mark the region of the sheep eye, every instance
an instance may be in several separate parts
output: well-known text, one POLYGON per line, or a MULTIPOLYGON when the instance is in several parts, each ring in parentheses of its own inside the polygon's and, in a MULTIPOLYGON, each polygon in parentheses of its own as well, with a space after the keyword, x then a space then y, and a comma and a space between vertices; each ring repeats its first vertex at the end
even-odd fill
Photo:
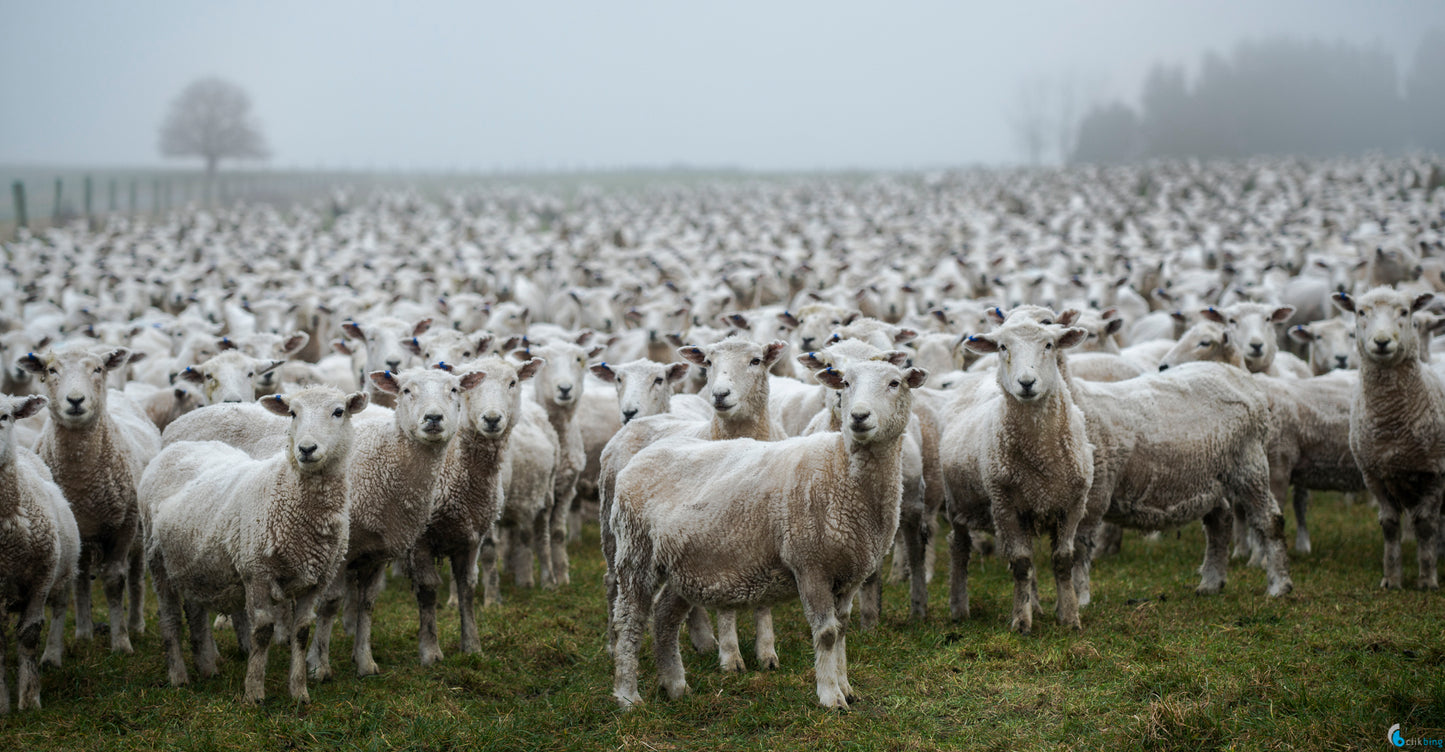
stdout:
POLYGON ((750 362, 750 366, 756 366, 761 364, 761 358, 753 358, 750 362))
POLYGON ((1238 323, 1235 319, 1231 318, 1232 319, 1228 319, 1229 326, 1230 325, 1234 325, 1238 323))
POLYGON ((334 411, 332 416, 338 418, 342 417, 344 413, 343 409, 338 407, 334 411))
POLYGON ((1053 343, 1046 343, 1045 347, 1045 351, 1053 349, 1053 343))
POLYGON ((254 372, 248 372, 247 377, 249 378, 253 378, 254 376, 254 372))
POLYGON ((889 388, 897 389, 900 385, 900 381, 895 379, 888 384, 889 388))
POLYGON ((1039 322, 1043 325, 1052 325, 1053 323, 1052 319, 1047 318, 1039 322))
POLYGON ((96 367, 93 372, 96 373, 101 373, 104 369, 100 367, 96 367))
POLYGON ((512 380, 509 386, 509 388, 514 388, 518 385, 516 380, 512 380))
POLYGON ((1002 344, 1001 343, 998 347, 998 348, 1001 352, 1003 351, 1007 351, 1007 346, 1002 344))
POLYGON ((664 380, 662 377, 656 377, 653 382, 654 386, 659 386, 663 384, 664 380))
POLYGON ((709 360, 705 360, 703 364, 705 368, 706 367, 711 367, 711 361, 709 360))
POLYGON ((409 389, 403 389, 402 392, 403 395, 409 395, 411 394, 409 389))
POLYGON ((0 415, 0 423, 8 422, 9 421, 11 416, 9 415, 0 415))
POLYGON ((1087 335, 1086 339, 1096 339, 1097 335, 1096 334, 1091 332, 1087 335))
POLYGON ((1212 340, 1203 340, 1199 342, 1199 346, 1205 348, 1213 346, 1212 340))
POLYGON ((469 351, 464 351, 462 354, 464 358, 470 358, 471 356, 471 352, 469 351))
POLYGON ((52 375, 56 375, 58 373, 57 369, 53 368, 48 368, 48 373, 52 375))

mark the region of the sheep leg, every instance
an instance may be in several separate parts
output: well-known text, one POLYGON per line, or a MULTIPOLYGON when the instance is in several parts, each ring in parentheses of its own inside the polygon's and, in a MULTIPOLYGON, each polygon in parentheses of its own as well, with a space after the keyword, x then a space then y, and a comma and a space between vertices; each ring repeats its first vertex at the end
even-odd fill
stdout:
MULTIPOLYGON (((291 661, 288 679, 288 688, 291 696, 297 703, 306 704, 310 702, 307 680, 307 658, 306 654, 310 630, 314 622, 316 601, 324 594, 325 586, 321 585, 310 590, 289 604, 281 604, 284 617, 287 621, 291 661)), ((384 566, 378 566, 376 580, 384 583, 384 566)), ((369 612, 365 618, 369 619, 369 612)))
POLYGON ((551 509, 550 522, 550 539, 552 571, 553 577, 550 586, 570 585, 569 562, 566 546, 568 538, 567 522, 572 498, 559 495, 551 509))
POLYGON ((1230 531, 1233 516, 1226 507, 1216 507, 1203 517, 1206 545, 1204 559, 1200 569, 1201 581, 1195 592, 1201 595, 1209 595, 1221 592, 1225 586, 1227 578, 1226 569, 1230 531))
POLYGON ((962 522, 950 520, 952 529, 950 540, 950 610, 951 618, 956 621, 968 619, 970 615, 968 588, 968 579, 969 561, 972 551, 972 541, 967 527, 962 522))
POLYGON ((927 516, 922 529, 924 536, 924 554, 923 559, 924 581, 925 586, 933 580, 937 557, 936 548, 939 530, 939 525, 936 511, 927 516))
POLYGON ((379 673, 379 669, 373 657, 371 642, 372 621, 376 600, 385 583, 385 564, 379 562, 367 567, 359 569, 354 573, 357 618, 355 637, 353 645, 353 660, 356 666, 358 677, 364 677, 379 673))
POLYGON ((779 665, 779 661, 776 651, 771 609, 767 606, 760 606, 755 608, 754 614, 755 622, 755 652, 760 670, 777 669, 779 665))
POLYGON ((513 525, 508 528, 508 537, 507 566, 512 572, 515 586, 521 588, 532 588, 535 584, 533 566, 532 531, 525 526, 513 525))
POLYGON ((144 633, 146 624, 144 616, 145 592, 145 564, 141 542, 138 535, 129 550, 127 575, 128 627, 130 632, 139 635, 144 633))
POLYGON ((881 569, 867 576, 859 592, 860 614, 860 627, 862 631, 869 631, 877 626, 880 618, 881 602, 881 569))
POLYGON ((1051 562, 1056 586, 1056 616, 1060 624, 1075 629, 1081 629, 1078 598, 1074 586, 1075 553, 1074 548, 1077 517, 1060 524, 1054 532, 1052 538, 1051 562))
POLYGON ((1310 490, 1297 484, 1293 487, 1293 495, 1292 499, 1296 523, 1295 549, 1298 553, 1306 554, 1311 552, 1311 544, 1306 520, 1310 499, 1310 490))
POLYGON ((835 673, 840 691, 845 699, 849 704, 856 703, 858 699, 852 689, 847 677, 846 634, 851 614, 853 596, 851 592, 839 596, 835 602, 837 613, 837 618, 840 628, 835 651, 835 673))
POLYGON ((7 610, 0 609, 0 716, 6 715, 10 712, 9 697, 9 689, 7 681, 8 668, 8 641, 9 615, 7 610))
POLYGON ((331 581, 322 597, 318 600, 315 630, 308 649, 307 660, 311 678, 319 682, 329 680, 334 674, 331 665, 329 652, 335 620, 344 596, 350 571, 348 567, 343 567, 331 581))
POLYGON ((799 580, 799 592, 804 612, 812 633, 815 656, 816 691, 821 705, 842 710, 848 709, 848 701, 838 682, 837 661, 837 649, 844 627, 838 618, 839 606, 827 577, 814 577, 799 580))
POLYGON ((737 633, 737 616, 735 611, 719 609, 717 613, 717 644, 721 671, 726 672, 740 672, 746 669, 740 650, 737 633))
POLYGON ((462 556, 452 555, 451 560, 453 581, 459 583, 457 588, 459 596, 458 608, 460 620, 460 650, 464 653, 479 653, 481 649, 475 606, 476 578, 475 570, 468 564, 477 556, 480 541, 474 537, 466 541, 462 556))
POLYGON ((437 572, 434 556, 429 546, 419 543, 412 551, 412 569, 413 587, 417 600, 419 615, 419 627, 418 634, 420 663, 424 666, 429 666, 441 660, 443 655, 438 642, 436 615, 437 590, 440 584, 440 577, 437 572))
POLYGON ((1022 634, 1030 634, 1032 627, 1036 584, 1032 558, 1032 536, 1022 527, 1011 503, 994 503, 995 532, 1003 557, 1008 561, 1014 580, 1014 602, 1010 628, 1022 634))
POLYGON ((542 587, 550 587, 554 585, 555 580, 552 568, 552 549, 550 535, 550 518, 547 509, 542 509, 532 521, 533 529, 532 542, 535 557, 539 564, 539 579, 542 587))
POLYGON ((219 652, 214 641, 208 610, 199 601, 187 600, 183 604, 188 625, 193 658, 198 672, 202 678, 210 678, 218 672, 217 661, 219 657, 219 652))
POLYGON ((109 615, 110 646, 112 652, 130 654, 134 652, 128 636, 127 621, 124 599, 127 586, 127 573, 130 549, 135 530, 122 530, 114 541, 109 542, 102 547, 102 579, 109 615))
MULTIPOLYGON (((688 613, 687 624, 690 640, 696 653, 710 653, 717 649, 717 641, 706 609, 700 606, 693 606, 688 613)), ((615 595, 615 583, 609 583, 609 596, 615 595)), ((609 645, 609 649, 613 646, 609 645)))
POLYGON ((567 542, 572 543, 580 540, 580 533, 583 525, 582 512, 583 496, 574 488, 569 506, 567 522, 567 542))
POLYGON ((686 682, 681 656, 679 633, 682 622, 692 606, 669 586, 664 588, 653 608, 654 622, 654 649, 659 681, 668 694, 669 699, 677 699, 689 693, 690 689, 686 682))
POLYGON ((80 552, 74 596, 75 604, 75 637, 77 641, 90 641, 93 637, 92 590, 93 572, 97 544, 93 542, 84 542, 80 552))
POLYGON ((1247 512, 1241 505, 1234 504, 1233 509, 1233 532, 1234 546, 1230 559, 1241 559, 1249 555, 1250 551, 1248 533, 1247 512))
MULTIPOLYGON (((478 557, 481 571, 482 607, 488 608, 498 606, 501 600, 500 587, 500 574, 498 564, 498 538, 510 532, 494 523, 482 536, 479 544, 478 557)), ((453 591, 456 591, 459 578, 455 575, 455 561, 453 567, 453 591)), ((514 579, 521 579, 514 566, 509 568, 513 568, 514 579)), ((458 595, 458 607, 460 608, 461 599, 458 595)), ((528 580, 532 572, 528 570, 528 580)))
POLYGON ((230 615, 232 627, 236 634, 238 643, 238 647, 243 654, 249 656, 252 651, 250 618, 244 609, 230 615))
POLYGON ((1098 536, 1098 547, 1099 555, 1104 556, 1116 555, 1120 553, 1121 549, 1123 530, 1119 525, 1109 522, 1104 522, 1101 526, 1098 536))
MULTIPOLYGON (((16 637, 18 658, 17 685, 17 708, 22 711, 31 708, 39 709, 41 704, 39 676, 36 656, 41 639, 44 616, 45 597, 46 593, 42 591, 33 594, 19 618, 16 637)), ((8 619, 8 616, 0 616, 0 619, 8 619)), ((0 661, 0 670, 5 664, 0 661)))
POLYGON ((250 648, 244 685, 244 698, 248 703, 259 704, 265 700, 264 682, 267 660, 276 626, 276 607, 271 598, 269 582, 253 581, 246 584, 246 610, 250 628, 250 648))
POLYGON ((68 604, 72 597, 73 583, 58 583, 52 587, 48 599, 50 618, 46 647, 40 659, 40 665, 58 667, 62 665, 64 649, 64 639, 63 630, 68 604))
POLYGON ((907 529, 900 523, 901 547, 895 545, 895 561, 899 560, 899 554, 906 558, 906 567, 910 588, 910 618, 917 620, 927 619, 927 582, 928 566, 926 561, 928 547, 931 540, 927 520, 920 517, 910 520, 907 529))
POLYGON ((643 579, 645 575, 640 572, 625 573, 620 579, 617 598, 613 609, 615 618, 616 646, 614 657, 614 687, 613 694, 622 709, 627 709, 642 702, 638 689, 638 653, 652 595, 643 579))
POLYGON ((1438 590, 1437 537, 1440 533, 1439 526, 1439 496, 1431 495, 1421 499, 1413 514, 1413 520, 1417 538, 1417 558, 1418 572, 1417 587, 1422 590, 1438 590))
POLYGON ((895 534, 895 538, 892 548, 892 557, 887 580, 891 584, 901 583, 909 574, 909 566, 904 554, 904 550, 906 545, 905 522, 900 519, 900 526, 895 534))
POLYGON ((1293 587, 1289 574, 1283 539, 1284 519, 1266 480, 1262 479, 1252 482, 1249 476, 1245 476, 1241 485, 1230 494, 1232 506, 1243 507, 1251 526, 1259 537, 1268 584, 1267 596, 1276 597, 1289 593, 1293 587))

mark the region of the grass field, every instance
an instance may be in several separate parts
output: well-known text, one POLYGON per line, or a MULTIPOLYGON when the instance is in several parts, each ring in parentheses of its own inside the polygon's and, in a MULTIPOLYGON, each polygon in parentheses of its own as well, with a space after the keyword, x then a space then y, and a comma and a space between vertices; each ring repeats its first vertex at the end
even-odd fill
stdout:
MULTIPOLYGON (((662 699, 646 644, 643 661, 644 706, 624 715, 610 696, 612 665, 604 650, 601 562, 594 525, 573 548, 574 584, 558 591, 505 591, 506 604, 481 616, 482 654, 449 656, 430 670, 417 666, 415 606, 404 580, 393 580, 380 602, 374 641, 382 675, 359 680, 351 673, 350 640, 338 631, 332 654, 340 678, 312 688, 312 705, 297 708, 285 694, 285 651, 273 648, 264 706, 240 705, 243 665, 232 632, 220 633, 221 675, 183 688, 169 688, 153 619, 132 656, 111 656, 102 640, 69 647, 64 668, 43 673, 44 710, 0 717, 0 750, 180 749, 184 750, 823 749, 1382 749, 1389 726, 1399 722, 1404 738, 1445 738, 1445 594, 1379 591, 1381 538, 1372 510, 1325 497, 1311 515, 1315 553, 1291 558, 1295 594, 1267 603, 1262 572, 1234 564, 1225 594, 1204 599, 1193 594, 1203 541, 1198 524, 1153 543, 1126 533, 1123 555, 1099 562, 1082 633, 1070 633, 1045 617, 1027 638, 1006 631, 1012 589, 1004 565, 990 557, 974 567, 972 620, 958 625, 947 621, 945 557, 931 587, 932 618, 922 624, 906 621, 906 588, 886 585, 883 626, 849 636, 850 681, 862 700, 845 714, 816 706, 808 630, 795 603, 774 612, 782 670, 723 676, 712 656, 683 653, 693 694, 675 703, 662 699)), ((456 614, 443 613, 443 649, 457 646, 456 614)), ((1413 544, 1406 544, 1407 584, 1414 581, 1413 544)), ((751 622, 744 617, 744 653, 751 662, 751 622)))

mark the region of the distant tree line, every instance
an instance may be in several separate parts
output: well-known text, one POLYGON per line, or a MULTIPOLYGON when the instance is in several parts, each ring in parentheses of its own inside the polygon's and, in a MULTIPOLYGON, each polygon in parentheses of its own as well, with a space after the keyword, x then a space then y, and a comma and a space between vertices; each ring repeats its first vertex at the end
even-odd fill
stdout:
POLYGON ((1205 54, 1195 81, 1188 81, 1183 66, 1155 64, 1144 81, 1138 110, 1118 101, 1093 106, 1079 122, 1070 161, 1108 163, 1158 157, 1236 158, 1259 154, 1333 155, 1378 150, 1425 149, 1445 154, 1445 29, 1436 28, 1425 34, 1401 83, 1393 56, 1381 50, 1348 44, 1278 39, 1241 43, 1228 58, 1213 53, 1205 54))

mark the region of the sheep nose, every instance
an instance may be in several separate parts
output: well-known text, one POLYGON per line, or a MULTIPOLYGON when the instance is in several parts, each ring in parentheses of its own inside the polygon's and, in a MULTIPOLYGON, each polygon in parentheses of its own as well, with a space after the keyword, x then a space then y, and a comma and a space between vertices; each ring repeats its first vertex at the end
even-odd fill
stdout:
POLYGON ((440 423, 444 420, 444 415, 432 413, 424 415, 424 421, 430 423, 440 423))
POLYGON ((557 388, 560 395, 566 397, 571 391, 573 386, 567 385, 559 385, 557 388))
POLYGON ((722 403, 731 393, 731 389, 721 389, 712 391, 713 399, 715 403, 722 403))
POLYGON ((1158 368, 1158 370, 1162 372, 1163 371, 1167 370, 1169 368, 1169 364, 1160 364, 1158 368))
POLYGON ((812 345, 815 340, 815 337, 803 337, 801 340, 801 346, 803 350, 808 351, 813 350, 812 345))
POLYGON ((487 428, 494 429, 498 426, 502 418, 501 414, 495 413, 487 413, 482 416, 487 428))
POLYGON ((1390 340, 1387 338, 1382 339, 1380 338, 1375 338, 1373 342, 1377 350, 1384 352, 1390 344, 1390 340))
POLYGON ((297 447, 303 461, 309 461, 318 448, 318 444, 312 443, 311 444, 301 445, 297 447))
POLYGON ((79 407, 85 400, 85 395, 79 396, 67 396, 66 400, 74 407, 79 407))
POLYGON ((1036 383, 1036 378, 1030 377, 1025 378, 1019 378, 1018 382, 1025 393, 1032 391, 1033 387, 1036 383))
POLYGON ((871 411, 852 411, 850 416, 854 425, 861 425, 866 422, 871 415, 871 411))
POLYGON ((1263 343, 1251 342, 1250 347, 1254 355, 1258 355, 1262 354, 1263 347, 1263 343))
POLYGON ((1347 356, 1343 355, 1336 355, 1335 358, 1338 368, 1343 369, 1347 368, 1348 360, 1347 356))
POLYGON ((384 362, 388 366, 388 370, 394 373, 400 370, 401 360, 397 359, 398 360, 388 360, 384 362))
POLYGON ((629 422, 637 415, 638 411, 637 409, 630 409, 628 410, 624 410, 622 413, 623 422, 625 423, 629 422))

